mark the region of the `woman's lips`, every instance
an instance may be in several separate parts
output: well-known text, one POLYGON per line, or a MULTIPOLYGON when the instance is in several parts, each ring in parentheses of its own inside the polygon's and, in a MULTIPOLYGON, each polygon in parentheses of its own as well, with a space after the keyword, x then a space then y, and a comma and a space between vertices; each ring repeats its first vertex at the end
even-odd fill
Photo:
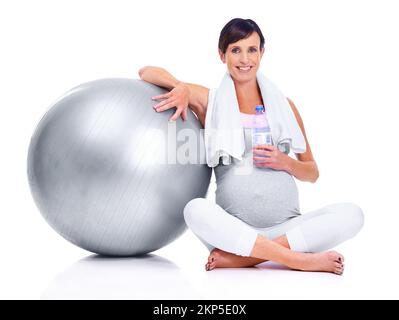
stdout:
POLYGON ((250 72, 250 71, 252 68, 252 66, 248 66, 242 67, 244 66, 238 66, 237 68, 240 72, 245 73, 250 72))

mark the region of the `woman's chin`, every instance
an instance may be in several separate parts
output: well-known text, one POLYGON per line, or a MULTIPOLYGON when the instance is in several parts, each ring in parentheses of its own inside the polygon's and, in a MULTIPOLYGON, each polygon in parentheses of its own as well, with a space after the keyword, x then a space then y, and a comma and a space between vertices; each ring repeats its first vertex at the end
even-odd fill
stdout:
POLYGON ((230 74, 235 82, 247 82, 256 79, 256 73, 252 71, 247 73, 233 72, 235 73, 230 72, 230 74))

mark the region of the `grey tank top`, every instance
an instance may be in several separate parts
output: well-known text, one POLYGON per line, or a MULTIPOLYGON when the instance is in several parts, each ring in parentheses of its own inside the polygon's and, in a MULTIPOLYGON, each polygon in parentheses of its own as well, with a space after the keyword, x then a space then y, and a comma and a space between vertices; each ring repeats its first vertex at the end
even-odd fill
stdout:
POLYGON ((290 174, 285 171, 281 171, 268 168, 259 168, 252 165, 252 129, 244 126, 245 145, 246 147, 242 162, 233 157, 231 165, 223 165, 221 161, 218 166, 214 168, 216 180, 216 203, 229 213, 254 227, 263 228, 270 227, 284 222, 301 214, 299 208, 298 190, 294 178, 290 174))

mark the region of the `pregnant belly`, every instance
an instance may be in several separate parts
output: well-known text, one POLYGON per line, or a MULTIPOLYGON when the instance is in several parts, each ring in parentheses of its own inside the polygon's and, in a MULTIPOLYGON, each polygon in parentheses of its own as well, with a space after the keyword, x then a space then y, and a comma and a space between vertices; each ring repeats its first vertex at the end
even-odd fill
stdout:
POLYGON ((222 168, 215 169, 217 186, 216 193, 216 202, 228 212, 252 226, 263 228, 272 226, 283 222, 300 214, 299 211, 298 190, 295 182, 292 176, 286 172, 269 169, 254 168, 250 174, 237 174, 229 165, 222 168))

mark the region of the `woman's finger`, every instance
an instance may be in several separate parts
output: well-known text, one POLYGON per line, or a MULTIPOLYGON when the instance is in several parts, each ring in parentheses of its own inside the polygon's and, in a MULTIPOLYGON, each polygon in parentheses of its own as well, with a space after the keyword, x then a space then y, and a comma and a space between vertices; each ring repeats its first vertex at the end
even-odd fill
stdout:
POLYGON ((181 117, 183 121, 187 121, 187 109, 184 109, 181 114, 181 117))
POLYGON ((169 97, 169 98, 162 101, 153 106, 154 110, 155 109, 164 105, 168 103, 173 101, 174 99, 171 97, 169 97))
POLYGON ((273 151, 275 148, 275 146, 271 145, 258 145, 254 147, 253 146, 253 150, 268 150, 273 151))
POLYGON ((269 167, 269 164, 268 163, 254 162, 256 161, 253 162, 256 167, 269 167))
POLYGON ((256 155, 263 155, 265 151, 260 149, 253 149, 253 154, 256 155))
POLYGON ((254 156, 253 159, 255 161, 259 163, 269 163, 270 161, 270 159, 268 158, 262 157, 258 157, 254 156))
POLYGON ((169 118, 169 121, 176 121, 176 120, 180 115, 182 111, 180 110, 182 109, 177 109, 176 112, 172 115, 173 116, 169 118))
POLYGON ((170 97, 171 96, 171 92, 169 92, 161 95, 153 96, 152 99, 153 100, 165 99, 170 97))
POLYGON ((167 101, 166 99, 164 103, 157 104, 159 105, 154 106, 155 111, 160 112, 161 112, 176 106, 176 102, 172 99, 168 99, 167 101))
POLYGON ((272 154, 272 152, 271 151, 267 151, 258 149, 254 149, 253 152, 254 155, 257 155, 266 157, 270 157, 272 154))

